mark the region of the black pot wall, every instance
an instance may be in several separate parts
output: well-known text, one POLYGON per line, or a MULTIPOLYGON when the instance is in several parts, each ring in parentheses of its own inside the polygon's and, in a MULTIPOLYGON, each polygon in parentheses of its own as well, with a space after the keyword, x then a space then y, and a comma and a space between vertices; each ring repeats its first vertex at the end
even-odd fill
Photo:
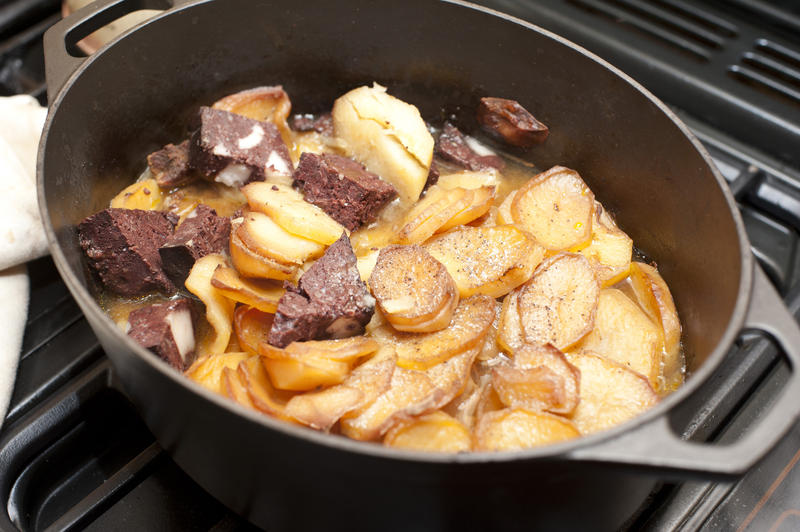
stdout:
MULTIPOLYGON (((719 344, 734 312, 743 275, 743 254, 732 209, 706 161, 677 125, 633 85, 579 51, 535 30, 469 8, 433 1, 292 1, 216 0, 183 7, 153 21, 91 58, 56 101, 40 161, 46 205, 70 270, 68 283, 86 285, 74 228, 80 219, 106 206, 111 197, 143 171, 147 152, 185 137, 197 107, 240 88, 281 83, 292 98, 295 112, 327 111, 338 94, 376 80, 398 96, 417 105, 432 124, 452 115, 466 131, 475 128, 473 113, 478 97, 489 95, 516 98, 552 129, 548 142, 523 155, 542 168, 556 163, 576 168, 643 251, 655 260, 672 289, 684 326, 683 340, 692 371, 724 347, 719 344)), ((400 525, 423 519, 433 528, 452 522, 529 526, 587 520, 595 528, 615 525, 643 499, 651 482, 612 468, 571 463, 554 454, 546 459, 520 459, 473 464, 437 464, 365 455, 295 437, 295 432, 265 428, 276 424, 230 413, 232 406, 208 400, 124 340, 88 300, 79 298, 126 388, 161 442, 193 477, 232 508, 276 529, 335 522, 350 526, 372 520, 400 525)))

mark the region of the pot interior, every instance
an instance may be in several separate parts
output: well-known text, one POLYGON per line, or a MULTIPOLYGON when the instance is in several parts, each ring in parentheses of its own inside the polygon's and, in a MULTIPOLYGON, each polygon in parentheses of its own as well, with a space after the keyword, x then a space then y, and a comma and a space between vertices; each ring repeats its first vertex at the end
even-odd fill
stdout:
POLYGON ((376 81, 388 87, 391 93, 419 107, 425 119, 435 126, 450 118, 467 132, 476 130, 474 111, 480 96, 515 98, 551 129, 546 143, 519 155, 544 169, 557 163, 576 169, 645 255, 655 261, 672 290, 683 325, 683 341, 691 372, 701 366, 721 341, 735 310, 743 275, 743 251, 732 206, 705 160, 678 125, 635 86, 579 51, 528 27, 470 8, 443 2, 350 1, 346 2, 225 0, 187 6, 152 21, 91 58, 56 101, 40 160, 44 205, 73 278, 89 291, 74 227, 82 218, 107 206, 110 199, 144 170, 146 155, 169 142, 178 142, 189 134, 197 107, 236 90, 261 85, 282 84, 293 101, 293 112, 320 112, 329 110, 335 98, 354 87, 376 81))

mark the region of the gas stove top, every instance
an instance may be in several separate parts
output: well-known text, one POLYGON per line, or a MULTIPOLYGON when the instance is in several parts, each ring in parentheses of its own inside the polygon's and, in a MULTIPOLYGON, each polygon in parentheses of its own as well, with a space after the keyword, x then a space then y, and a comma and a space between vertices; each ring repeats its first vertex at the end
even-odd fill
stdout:
MULTIPOLYGON (((530 21, 585 46, 631 75, 673 107, 704 143, 735 194, 757 258, 795 316, 800 317, 800 61, 800 7, 792 0, 703 0, 494 0, 481 3, 530 21)), ((0 529, 41 530, 248 530, 252 527, 204 492, 171 461, 118 390, 111 365, 48 257, 30 263, 31 303, 16 388, 0 437, 0 494, 6 512, 0 512, 0 529)), ((737 482, 697 480, 661 485, 624 527, 628 530, 691 530, 703 528, 729 530, 797 530, 800 523, 800 427, 799 423, 764 460, 737 482)), ((692 440, 726 442, 750 430, 778 392, 788 370, 775 346, 764 336, 743 333, 712 380, 675 412, 673 422, 692 440)), ((27 92, 45 101, 41 34, 59 18, 59 0, 0 0, 0 96, 27 92)))

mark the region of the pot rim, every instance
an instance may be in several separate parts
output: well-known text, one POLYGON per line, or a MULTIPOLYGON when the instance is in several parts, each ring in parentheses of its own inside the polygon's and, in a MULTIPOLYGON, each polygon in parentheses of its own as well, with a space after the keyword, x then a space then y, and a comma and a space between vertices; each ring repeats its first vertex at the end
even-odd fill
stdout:
POLYGON ((90 314, 103 328, 122 339, 131 353, 179 386, 186 386, 194 393, 235 415, 239 415, 256 424, 339 451, 367 455, 375 458, 423 463, 452 464, 469 464, 565 458, 574 451, 611 440, 664 416, 706 382, 712 373, 720 364, 742 328, 750 302, 753 279, 753 259, 748 238, 732 193, 704 146, 674 112, 638 82, 600 57, 578 45, 550 31, 507 14, 462 0, 440 0, 440 2, 480 12, 488 16, 496 17, 547 37, 597 63, 633 87, 659 109, 691 143, 710 169, 726 201, 738 235, 741 267, 738 294, 726 329, 705 361, 679 389, 660 400, 656 406, 630 420, 602 432, 586 435, 560 443, 513 451, 472 451, 464 453, 438 453, 391 448, 372 442, 364 442, 284 422, 247 408, 207 389, 176 371, 122 332, 104 311, 79 279, 79 273, 72 270, 57 239, 45 200, 44 159, 50 128, 61 103, 75 81, 118 41, 129 37, 140 28, 211 0, 190 0, 167 10, 125 32, 90 56, 70 75, 50 105, 37 153, 37 190, 40 212, 52 257, 64 281, 84 313, 90 314))

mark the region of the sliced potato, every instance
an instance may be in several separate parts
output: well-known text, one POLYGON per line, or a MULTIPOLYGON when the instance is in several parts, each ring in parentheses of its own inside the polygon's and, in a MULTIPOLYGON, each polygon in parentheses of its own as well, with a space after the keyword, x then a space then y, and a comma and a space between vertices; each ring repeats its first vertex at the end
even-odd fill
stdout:
POLYGON ((282 280, 294 280, 300 267, 296 264, 286 264, 261 255, 250 249, 240 238, 237 230, 240 224, 232 224, 229 249, 233 266, 242 276, 252 278, 282 280))
POLYGON ((479 401, 481 397, 482 388, 478 386, 471 377, 466 382, 464 390, 442 408, 444 412, 456 419, 471 431, 475 421, 475 412, 479 401))
POLYGON ((499 347, 504 351, 509 354, 513 353, 525 343, 525 338, 519 314, 518 305, 518 299, 519 289, 511 292, 504 298, 501 309, 496 334, 496 341, 499 347))
POLYGON ((285 292, 285 288, 276 282, 242 278, 236 270, 226 264, 221 264, 215 270, 212 277, 211 283, 217 290, 230 299, 258 309, 263 312, 274 313, 277 308, 278 302, 285 292))
POLYGON ((221 379, 223 394, 246 407, 252 409, 256 409, 247 391, 247 386, 243 379, 238 372, 238 365, 237 368, 224 368, 222 372, 221 379))
POLYGON ((436 230, 436 233, 440 233, 457 226, 470 223, 478 219, 487 213, 491 207, 496 196, 496 187, 492 186, 486 186, 472 189, 470 189, 472 192, 471 196, 466 196, 470 199, 468 205, 463 209, 452 217, 436 230))
POLYGON ((500 177, 498 171, 492 167, 488 169, 479 171, 462 171, 445 175, 441 175, 436 183, 438 187, 449 189, 455 188, 474 189, 485 187, 498 187, 500 184, 500 177))
POLYGON ((595 202, 595 217, 592 226, 592 234, 590 244, 579 252, 588 258, 595 270, 595 275, 604 287, 612 285, 627 277, 631 264, 633 243, 631 238, 617 227, 615 222, 599 202, 595 202))
POLYGON ((439 452, 461 452, 470 451, 472 444, 472 438, 468 429, 459 421, 441 411, 436 411, 419 417, 407 422, 403 422, 394 426, 385 436, 383 442, 386 446, 415 450, 439 452))
POLYGON ((264 86, 245 90, 229 95, 215 102, 211 107, 245 116, 254 120, 271 122, 277 126, 285 143, 291 147, 291 134, 288 127, 287 119, 291 110, 291 103, 288 96, 281 86, 264 86))
POLYGON ((501 410, 505 408, 505 404, 500 399, 494 387, 490 378, 487 378, 480 388, 480 395, 476 405, 474 415, 475 419, 475 423, 483 417, 487 413, 501 410))
POLYGON ((357 267, 361 280, 367 283, 377 262, 380 250, 378 249, 374 249, 363 255, 357 256, 357 267))
POLYGON ((667 393, 673 391, 683 383, 684 377, 684 361, 680 343, 681 337, 681 327, 676 308, 667 284, 654 267, 640 262, 632 262, 630 270, 630 280, 638 302, 654 323, 660 325, 663 335, 664 352, 662 359, 662 370, 656 389, 661 393, 667 393))
MULTIPOLYGON (((231 337, 232 329, 232 322, 235 303, 226 297, 212 285, 213 273, 219 265, 225 264, 225 259, 219 254, 209 254, 197 260, 193 266, 185 282, 185 286, 187 290, 198 297, 206 305, 206 319, 215 331, 214 341, 207 347, 209 354, 215 354, 224 353, 231 337)), ((201 356, 205 353, 197 353, 201 356)))
POLYGON ((658 397, 646 378, 622 365, 590 352, 568 354, 569 361, 581 371, 580 401, 571 418, 582 433, 587 434, 607 429, 620 424, 655 405, 658 401, 658 397))
POLYGON ((274 318, 274 314, 264 312, 254 307, 243 305, 237 307, 234 312, 233 323, 234 332, 239 345, 243 349, 253 354, 258 354, 259 345, 267 341, 274 318))
POLYGON ((657 386, 660 371, 661 355, 663 347, 663 337, 658 328, 637 305, 618 289, 606 288, 599 293, 594 329, 576 346, 582 350, 587 350, 620 363, 645 376, 653 387, 657 386))
POLYGON ((581 436, 579 430, 568 420, 552 414, 541 412, 534 412, 519 408, 501 410, 487 413, 480 418, 475 429, 475 449, 483 451, 493 451, 516 450, 560 442, 581 436))
POLYGON ((556 166, 535 176, 517 191, 511 205, 511 214, 516 225, 531 235, 541 245, 550 250, 567 250, 574 251, 589 244, 591 237, 592 219, 594 207, 594 195, 576 171, 560 166, 556 166))
POLYGON ((498 208, 497 217, 497 225, 507 225, 514 224, 515 221, 512 215, 511 208, 517 193, 517 190, 513 190, 505 198, 498 208))
POLYGON ((442 263, 453 278, 462 297, 468 297, 474 294, 484 294, 497 298, 506 294, 529 279, 538 265, 544 257, 544 249, 530 240, 520 230, 513 226, 506 225, 494 227, 462 227, 433 238, 425 243, 424 247, 432 256, 442 263))
POLYGON ((266 344, 260 345, 260 351, 263 356, 278 358, 289 356, 301 358, 306 357, 320 357, 332 360, 347 362, 353 362, 357 359, 377 351, 380 345, 376 340, 363 336, 348 337, 348 338, 294 342, 282 349, 266 344))
POLYGON ((408 332, 431 332, 443 329, 449 325, 459 299, 455 283, 445 267, 423 248, 415 245, 409 246, 391 245, 381 250, 374 269, 369 279, 369 287, 387 321, 397 330, 408 332))
POLYGON ((242 382, 246 386, 248 397, 256 409, 280 419, 291 421, 289 417, 284 414, 285 405, 292 396, 292 394, 275 390, 262 363, 262 357, 256 357, 247 358, 238 365, 237 372, 242 382))
POLYGON ((434 385, 442 394, 437 404, 437 409, 448 403, 454 398, 463 392, 470 378, 470 370, 478 354, 479 354, 483 346, 478 346, 452 357, 447 360, 428 369, 425 372, 431 380, 434 385))
POLYGON ((163 196, 160 188, 155 179, 145 179, 129 186, 124 189, 111 200, 110 207, 115 208, 150 210, 158 210, 163 201, 163 196))
POLYGON ((452 218, 469 207, 475 196, 474 190, 461 188, 445 189, 435 185, 429 189, 424 198, 417 203, 407 214, 395 238, 395 242, 399 244, 413 244, 425 241, 438 231, 452 218))
POLYGON ((558 349, 563 350, 576 343, 591 330, 594 323, 599 291, 599 285, 588 261, 583 255, 568 253, 561 253, 542 262, 531 279, 521 290, 518 297, 518 309, 523 332, 527 342, 540 345, 551 344, 558 349))
POLYGON ((345 228, 317 206, 306 201, 301 193, 289 186, 263 182, 252 182, 241 189, 247 199, 249 207, 253 210, 267 215, 278 225, 288 233, 324 245, 330 245, 340 238, 345 228))
POLYGON ((238 352, 230 352, 210 355, 197 360, 186 370, 185 375, 196 382, 209 389, 220 394, 225 395, 225 391, 222 380, 222 373, 225 368, 229 368, 235 371, 240 362, 252 356, 250 353, 238 352))
POLYGON ((350 91, 335 101, 332 111, 335 135, 346 142, 348 154, 363 163, 369 169, 394 185, 403 201, 410 204, 418 199, 425 185, 433 155, 434 141, 417 108, 388 94, 385 87, 373 83, 372 87, 363 86, 350 91))
POLYGON ((325 252, 325 246, 316 242, 290 234, 277 224, 268 216, 259 212, 249 212, 244 215, 243 223, 235 229, 235 233, 248 248, 254 252, 278 262, 291 265, 302 265, 306 260, 319 257, 325 252))

